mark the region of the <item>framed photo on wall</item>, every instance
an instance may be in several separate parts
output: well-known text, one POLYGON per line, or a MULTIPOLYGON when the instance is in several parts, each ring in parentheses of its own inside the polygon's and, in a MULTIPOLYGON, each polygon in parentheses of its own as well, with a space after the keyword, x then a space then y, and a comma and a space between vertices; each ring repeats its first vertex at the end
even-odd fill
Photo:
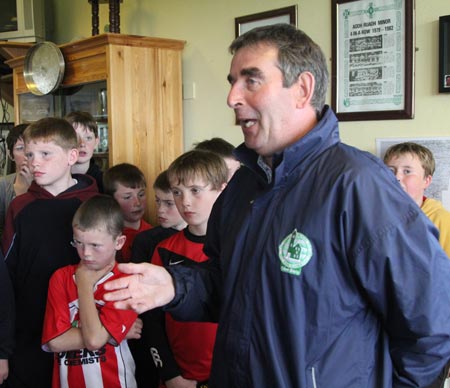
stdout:
POLYGON ((439 19, 439 81, 439 93, 450 93, 450 15, 445 16, 441 16, 439 19))
POLYGON ((332 105, 340 121, 361 120, 410 119, 414 117, 414 0, 332 0, 332 105))
POLYGON ((274 24, 281 23, 291 24, 297 27, 297 5, 290 6, 263 12, 244 16, 235 18, 235 38, 250 30, 257 27, 274 24))

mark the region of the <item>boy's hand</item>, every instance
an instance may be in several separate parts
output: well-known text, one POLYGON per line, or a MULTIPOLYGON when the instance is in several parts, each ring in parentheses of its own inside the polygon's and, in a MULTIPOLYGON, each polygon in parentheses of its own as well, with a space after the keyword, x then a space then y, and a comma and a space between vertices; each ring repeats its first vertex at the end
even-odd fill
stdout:
POLYGON ((193 380, 189 380, 182 377, 182 376, 178 376, 169 380, 165 381, 165 384, 166 388, 196 388, 197 384, 197 381, 193 380))
POLYGON ((93 269, 88 267, 83 260, 81 260, 76 270, 75 274, 76 282, 78 286, 86 285, 87 286, 92 287, 104 276, 113 269, 114 263, 108 265, 100 270, 93 269))
POLYGON ((16 196, 20 195, 26 192, 27 192, 28 189, 33 179, 33 177, 28 166, 28 164, 26 160, 21 164, 20 170, 16 175, 16 176, 14 184, 14 191, 16 196))
POLYGON ((143 326, 143 321, 139 318, 137 318, 133 325, 128 332, 125 338, 128 340, 129 339, 140 339, 141 337, 142 330, 143 326))
POLYGON ((8 360, 6 359, 0 359, 0 384, 2 384, 7 378, 9 373, 9 369, 8 360))

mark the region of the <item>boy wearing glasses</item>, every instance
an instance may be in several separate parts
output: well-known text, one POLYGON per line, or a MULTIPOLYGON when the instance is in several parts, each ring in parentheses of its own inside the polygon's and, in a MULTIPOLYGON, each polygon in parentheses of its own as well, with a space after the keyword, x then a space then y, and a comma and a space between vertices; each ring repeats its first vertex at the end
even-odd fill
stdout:
POLYGON ((140 338, 142 323, 134 325, 138 314, 128 310, 117 310, 112 303, 103 301, 104 290, 103 285, 107 280, 125 276, 118 271, 115 259, 116 254, 122 247, 126 238, 122 233, 124 221, 120 207, 114 199, 108 196, 98 195, 81 204, 72 221, 73 235, 72 244, 76 249, 81 260, 78 265, 71 265, 58 269, 50 279, 42 340, 42 349, 48 352, 54 352, 54 370, 52 388, 67 387, 125 387, 132 388, 137 386, 134 375, 135 365, 125 338, 140 338))
POLYGON ((37 388, 48 388, 51 383, 53 359, 41 350, 41 338, 49 278, 56 269, 79 262, 77 254, 68 243, 72 237, 71 220, 81 203, 98 193, 94 180, 86 175, 71 174, 71 167, 76 161, 78 156, 77 137, 73 128, 66 120, 58 118, 44 118, 28 126, 24 133, 25 151, 28 165, 34 180, 26 193, 15 198, 8 208, 2 240, 3 251, 13 286, 15 297, 16 316, 14 332, 15 348, 10 360, 10 371, 8 379, 8 387, 12 388, 25 386, 37 388))
POLYGON ((72 167, 72 173, 86 174, 94 178, 97 184, 99 192, 103 194, 103 173, 99 166, 95 162, 93 158, 93 154, 99 143, 98 126, 93 116, 87 112, 75 111, 68 114, 65 118, 73 127, 77 133, 78 141, 78 149, 79 153, 77 161, 72 167))

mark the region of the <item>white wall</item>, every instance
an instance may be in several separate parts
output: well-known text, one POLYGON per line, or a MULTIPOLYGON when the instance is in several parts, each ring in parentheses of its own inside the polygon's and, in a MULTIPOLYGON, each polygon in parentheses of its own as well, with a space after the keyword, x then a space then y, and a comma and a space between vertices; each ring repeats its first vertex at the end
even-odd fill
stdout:
MULTIPOLYGON (((297 4, 298 8, 298 25, 320 44, 331 63, 331 0, 300 0, 296 1, 274 0, 124 0, 121 6, 121 33, 180 39, 187 41, 183 56, 183 82, 189 89, 195 84, 196 98, 184 101, 184 116, 185 148, 189 149, 192 143, 215 136, 223 137, 236 145, 241 142, 240 128, 234 125, 233 113, 226 105, 228 86, 226 79, 231 58, 226 49, 234 37, 234 18, 241 16, 297 4)), ((448 113, 450 109, 450 94, 439 94, 437 84, 438 62, 438 16, 450 14, 450 0, 416 0, 416 35, 415 118, 411 120, 341 122, 341 134, 343 141, 375 153, 375 139, 379 137, 409 137, 450 136, 448 113)), ((53 0, 56 19, 54 42, 63 43, 82 36, 87 37, 91 34, 91 24, 90 6, 87 0, 53 0)), ((108 5, 101 5, 100 26, 108 24, 108 5)))

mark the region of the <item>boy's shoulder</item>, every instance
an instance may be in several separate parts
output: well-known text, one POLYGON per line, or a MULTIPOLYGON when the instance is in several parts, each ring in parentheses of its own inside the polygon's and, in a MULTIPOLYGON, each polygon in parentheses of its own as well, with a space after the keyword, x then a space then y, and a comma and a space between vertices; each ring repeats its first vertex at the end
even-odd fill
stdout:
POLYGON ((443 205, 443 203, 438 200, 431 198, 427 197, 424 201, 422 205, 421 209, 432 221, 436 222, 442 220, 447 220, 447 226, 450 227, 450 213, 443 205))
POLYGON ((179 232, 178 230, 171 228, 164 228, 159 225, 149 229, 148 229, 138 233, 135 239, 135 244, 137 242, 145 244, 146 243, 159 242, 179 232))
POLYGON ((166 266, 170 266, 181 263, 200 262, 207 260, 205 253, 203 251, 203 247, 205 243, 205 236, 197 236, 189 232, 189 228, 185 228, 177 233, 161 241, 156 247, 162 265, 166 266))

